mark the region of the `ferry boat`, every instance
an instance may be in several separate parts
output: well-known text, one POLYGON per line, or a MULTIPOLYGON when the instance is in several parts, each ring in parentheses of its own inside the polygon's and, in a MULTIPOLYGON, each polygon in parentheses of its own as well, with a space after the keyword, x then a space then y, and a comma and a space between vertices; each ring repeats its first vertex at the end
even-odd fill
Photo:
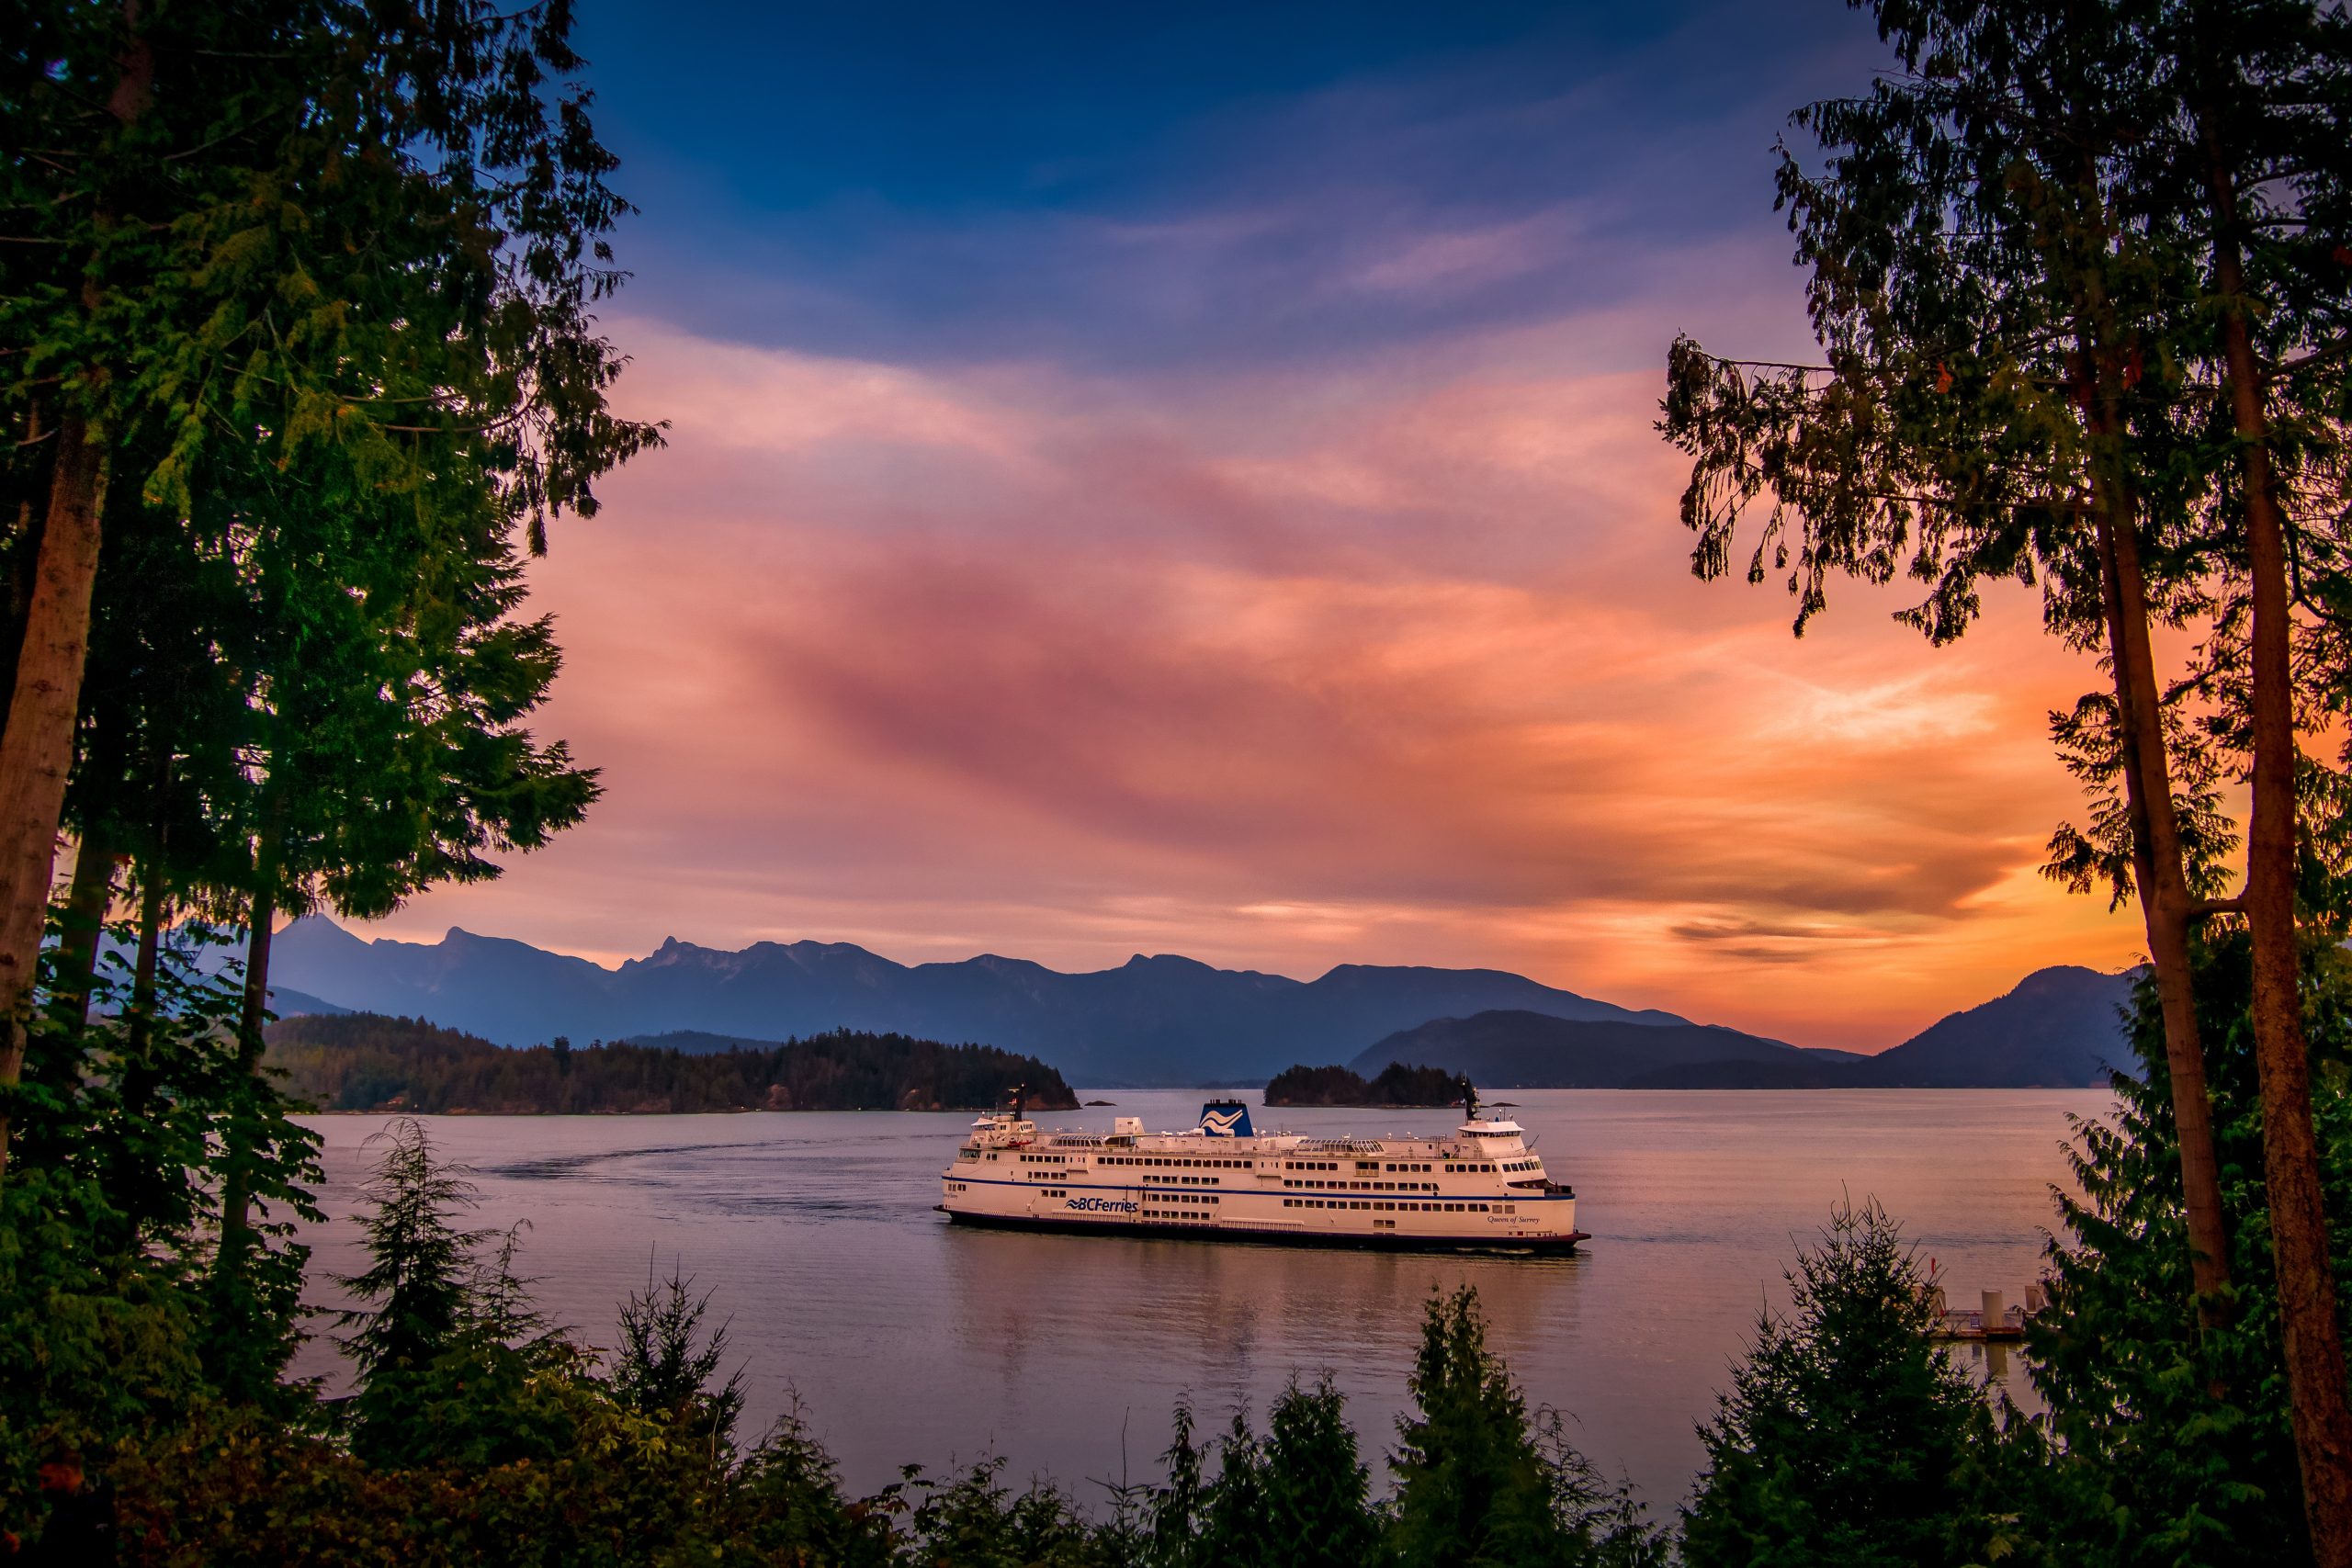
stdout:
POLYGON ((1178 1235, 1298 1244, 1423 1249, 1496 1249, 1540 1253, 1570 1252, 1587 1235, 1576 1229, 1574 1190, 1551 1179, 1516 1121, 1480 1114, 1475 1092, 1464 1084, 1464 1120, 1450 1136, 1338 1137, 1254 1132, 1246 1103, 1224 1099, 1204 1104, 1197 1125, 1179 1132, 1146 1134, 1139 1117, 1118 1116, 1110 1134, 1039 1131, 1015 1095, 1012 1108, 980 1116, 944 1172, 942 1211, 958 1224, 1059 1232, 1178 1235))

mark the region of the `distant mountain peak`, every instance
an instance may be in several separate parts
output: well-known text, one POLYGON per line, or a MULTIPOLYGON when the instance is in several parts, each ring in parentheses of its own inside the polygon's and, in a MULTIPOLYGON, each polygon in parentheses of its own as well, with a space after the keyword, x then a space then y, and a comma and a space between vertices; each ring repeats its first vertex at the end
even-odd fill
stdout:
POLYGON ((2112 973, 2084 965, 2060 964, 2048 966, 2030 973, 2007 995, 2010 997, 2030 997, 2077 987, 2120 981, 2128 985, 2136 979, 2141 966, 2133 965, 2112 973))
POLYGON ((1173 972, 1197 972, 1254 975, 1254 971, 1220 971, 1203 962, 1184 955, 1164 953, 1147 955, 1139 953, 1132 956, 1123 967, 1129 970, 1141 969, 1163 970, 1173 972))
POLYGON ((381 939, 370 944, 323 922, 313 940, 289 942, 273 978, 335 1005, 430 1021, 513 1045, 553 1037, 613 1038, 684 1030, 770 1041, 844 1027, 986 1043, 1042 1056, 1080 1080, 1102 1085, 1260 1080, 1298 1059, 1335 1060, 1354 1055, 1367 1043, 1431 1018, 1505 1006, 1579 1018, 1657 1021, 1503 971, 1350 965, 1314 982, 1251 970, 1223 969, 1179 953, 1136 954, 1119 968, 1073 974, 1000 954, 907 965, 849 942, 763 941, 730 953, 666 936, 653 952, 614 967, 454 928, 437 943, 381 939))

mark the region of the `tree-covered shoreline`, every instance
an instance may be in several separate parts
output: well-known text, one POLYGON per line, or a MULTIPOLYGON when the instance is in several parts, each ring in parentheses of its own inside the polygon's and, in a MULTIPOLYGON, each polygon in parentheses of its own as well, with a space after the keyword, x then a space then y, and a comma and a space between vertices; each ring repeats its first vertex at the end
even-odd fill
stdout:
POLYGON ((1369 1080, 1344 1066, 1310 1066, 1298 1064, 1276 1075, 1266 1086, 1263 1101, 1269 1106, 1313 1107, 1424 1108, 1458 1103, 1461 1091, 1459 1080, 1442 1069, 1393 1062, 1369 1080))
POLYGON ((417 1019, 351 1013, 296 1016, 270 1025, 264 1066, 282 1076, 285 1092, 306 1111, 362 1113, 397 1111, 421 1114, 619 1114, 883 1110, 961 1111, 997 1109, 1021 1089, 1037 1110, 1075 1110, 1078 1100, 1057 1070, 1034 1058, 979 1044, 945 1044, 899 1034, 842 1030, 772 1045, 700 1054, 621 1041, 576 1046, 562 1037, 542 1045, 511 1048, 417 1019))

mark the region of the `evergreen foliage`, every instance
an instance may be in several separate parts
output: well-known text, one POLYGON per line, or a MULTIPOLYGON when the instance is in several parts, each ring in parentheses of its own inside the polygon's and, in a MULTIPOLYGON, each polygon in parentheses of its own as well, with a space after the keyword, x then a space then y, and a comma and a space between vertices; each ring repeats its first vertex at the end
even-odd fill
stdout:
POLYGON ((1683 1556, 1691 1568, 1727 1564, 1820 1564, 1826 1568, 1952 1568, 2015 1554, 2018 1544, 2002 1523, 2009 1506, 2000 1483, 2002 1442, 1984 1393, 1928 1338, 1938 1314, 1922 1270, 1891 1219, 1874 1204, 1841 1207, 1788 1275, 1792 1312, 1760 1316, 1754 1344, 1702 1434, 1709 1461, 1683 1521, 1683 1556))
POLYGON ((667 1420, 689 1436, 707 1439, 716 1448, 732 1446, 744 1396, 743 1373, 740 1367, 718 1380, 719 1370, 728 1358, 729 1333, 723 1323, 703 1333, 711 1295, 693 1295, 689 1280, 675 1267, 666 1280, 649 1279, 645 1290, 622 1303, 618 1323, 619 1343, 614 1354, 610 1379, 616 1397, 640 1415, 667 1420))
POLYGON ((340 1325, 353 1332, 338 1342, 356 1365, 365 1389, 379 1376, 422 1368, 452 1346, 471 1314, 475 1254, 491 1232, 457 1230, 451 1217, 479 1201, 479 1194, 463 1170, 435 1161, 426 1130, 414 1120, 402 1119, 368 1142, 388 1145, 375 1177, 363 1194, 371 1207, 361 1226, 370 1266, 336 1281, 356 1299, 371 1305, 343 1312, 340 1325))
POLYGON ((1632 1564, 1664 1563, 1665 1545, 1620 1490, 1606 1488, 1558 1435, 1555 1412, 1532 1421, 1523 1395, 1487 1344, 1475 1292, 1465 1286, 1427 1308, 1422 1344, 1408 1384, 1417 1409, 1398 1421, 1398 1447, 1390 1461, 1396 1482, 1390 1536, 1395 1560, 1404 1568, 1473 1568, 1524 1562, 1632 1564))
POLYGON ((1077 1099, 1058 1072, 1034 1058, 982 1045, 949 1045, 899 1034, 840 1031, 767 1047, 691 1055, 657 1045, 613 1043, 575 1049, 569 1042, 513 1049, 419 1020, 357 1014, 296 1016, 271 1026, 266 1066, 283 1075, 287 1092, 296 1100, 334 1111, 398 1109, 413 1112, 543 1113, 989 1109, 1025 1084, 1031 1107, 1041 1110, 1076 1109, 1077 1099))
POLYGON ((1295 1568, 1350 1568, 1374 1559, 1378 1542, 1377 1518, 1368 1506, 1369 1472, 1360 1456, 1354 1432, 1345 1420, 1344 1402, 1327 1371, 1313 1386, 1303 1385, 1295 1378, 1273 1404, 1261 1453, 1264 1507, 1261 1531, 1265 1540, 1278 1546, 1282 1562, 1295 1568))
POLYGON ((1406 1107, 1442 1106, 1458 1102, 1461 1091, 1458 1080, 1443 1069, 1392 1062, 1369 1081, 1344 1066, 1294 1066, 1277 1074, 1267 1085, 1264 1102, 1270 1106, 1385 1106, 1406 1107))
MULTIPOLYGON (((2243 931, 2224 931, 2196 948, 2199 998, 2213 1052, 2211 1080, 2237 1284, 2229 1324, 2201 1332, 2181 1307, 2180 1190, 2154 998, 2143 986, 2130 1019, 2143 1069, 2114 1077, 2118 1112, 2079 1124, 2071 1163, 2083 1196, 2059 1195, 2064 1234, 2050 1247, 2052 1309, 2032 1326, 2032 1368, 2063 1450, 2069 1539, 2085 1564, 2295 1564, 2311 1560, 2284 1381, 2275 1288, 2269 1276, 2257 1089, 2249 1036, 2250 943, 2243 931)), ((2352 1249, 2352 967, 2334 943, 2309 943, 2304 956, 2308 1029, 2314 1047, 2314 1107, 2337 1258, 2352 1249)))

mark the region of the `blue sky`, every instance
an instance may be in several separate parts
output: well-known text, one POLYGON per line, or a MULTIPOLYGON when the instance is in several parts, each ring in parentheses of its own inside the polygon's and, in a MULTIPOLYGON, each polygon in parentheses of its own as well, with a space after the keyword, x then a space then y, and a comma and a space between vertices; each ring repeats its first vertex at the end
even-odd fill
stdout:
POLYGON ((1867 20, 1832 5, 1596 6, 1320 4, 1166 6, 891 4, 793 6, 589 5, 580 40, 594 63, 601 129, 627 161, 621 183, 644 209, 627 247, 640 276, 629 303, 709 336, 912 363, 1035 357, 1111 370, 1366 355, 1485 325, 1525 322, 1637 294, 1654 276, 1657 254, 1730 240, 1786 256, 1768 200, 1771 141, 1798 101, 1858 84, 1879 54, 1867 20))

